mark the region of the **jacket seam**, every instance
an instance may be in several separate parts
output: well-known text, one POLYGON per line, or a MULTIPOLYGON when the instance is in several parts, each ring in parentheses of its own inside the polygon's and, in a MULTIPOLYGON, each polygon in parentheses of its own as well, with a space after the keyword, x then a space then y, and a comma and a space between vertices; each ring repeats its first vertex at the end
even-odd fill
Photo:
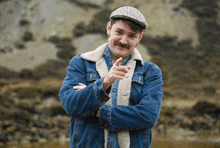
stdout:
POLYGON ((158 69, 158 66, 154 66, 147 74, 145 78, 144 79, 145 82, 147 78, 157 67, 158 69))
POLYGON ((83 66, 85 67, 84 63, 83 63, 82 59, 77 56, 76 57, 83 66))
POLYGON ((88 138, 88 144, 87 148, 90 148, 91 135, 93 126, 92 125, 91 123, 90 128, 88 138))

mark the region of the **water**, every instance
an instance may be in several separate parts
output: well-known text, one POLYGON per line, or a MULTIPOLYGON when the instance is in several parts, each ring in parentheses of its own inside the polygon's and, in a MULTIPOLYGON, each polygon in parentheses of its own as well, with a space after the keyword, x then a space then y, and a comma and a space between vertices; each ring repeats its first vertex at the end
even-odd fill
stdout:
POLYGON ((152 143, 152 148, 220 148, 220 144, 218 143, 201 142, 189 141, 183 141, 167 140, 157 140, 152 143))
MULTIPOLYGON (((151 148, 220 148, 220 142, 207 142, 197 141, 191 140, 193 141, 187 140, 178 140, 163 138, 159 138, 153 140, 151 148)), ((69 148, 69 142, 60 142, 48 141, 46 142, 28 143, 22 143, 12 144, 0 145, 0 148, 69 148)))

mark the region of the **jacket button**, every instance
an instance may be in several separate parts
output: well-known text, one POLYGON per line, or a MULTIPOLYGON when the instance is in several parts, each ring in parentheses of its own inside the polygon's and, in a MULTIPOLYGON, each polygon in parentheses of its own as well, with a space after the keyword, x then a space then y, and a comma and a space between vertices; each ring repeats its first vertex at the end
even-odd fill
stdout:
POLYGON ((109 146, 108 144, 108 148, 111 148, 110 144, 109 146))
POLYGON ((112 90, 115 92, 116 92, 116 89, 112 90))

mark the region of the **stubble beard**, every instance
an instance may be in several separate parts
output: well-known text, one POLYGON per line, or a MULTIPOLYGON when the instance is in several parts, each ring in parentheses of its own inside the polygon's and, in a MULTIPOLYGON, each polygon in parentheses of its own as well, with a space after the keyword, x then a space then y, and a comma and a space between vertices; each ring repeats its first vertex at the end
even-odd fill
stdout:
MULTIPOLYGON (((115 55, 113 56, 117 58, 117 59, 121 57, 124 59, 125 59, 130 56, 131 53, 125 54, 127 55, 120 56, 116 53, 114 49, 109 45, 110 46, 108 46, 112 55, 115 55)), ((122 47, 118 45, 115 44, 113 44, 122 48, 123 48, 125 47, 122 47)), ((125 48, 127 49, 129 50, 131 48, 125 48)))

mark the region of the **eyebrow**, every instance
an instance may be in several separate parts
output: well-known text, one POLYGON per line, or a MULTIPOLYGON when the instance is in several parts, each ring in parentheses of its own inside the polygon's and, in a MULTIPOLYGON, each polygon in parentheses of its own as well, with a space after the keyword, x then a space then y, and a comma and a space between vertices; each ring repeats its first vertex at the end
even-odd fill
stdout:
MULTIPOLYGON (((129 34, 133 35, 137 35, 139 33, 137 32, 129 32, 129 34)), ((118 28, 116 29, 124 32, 124 30, 120 28, 118 28)))

